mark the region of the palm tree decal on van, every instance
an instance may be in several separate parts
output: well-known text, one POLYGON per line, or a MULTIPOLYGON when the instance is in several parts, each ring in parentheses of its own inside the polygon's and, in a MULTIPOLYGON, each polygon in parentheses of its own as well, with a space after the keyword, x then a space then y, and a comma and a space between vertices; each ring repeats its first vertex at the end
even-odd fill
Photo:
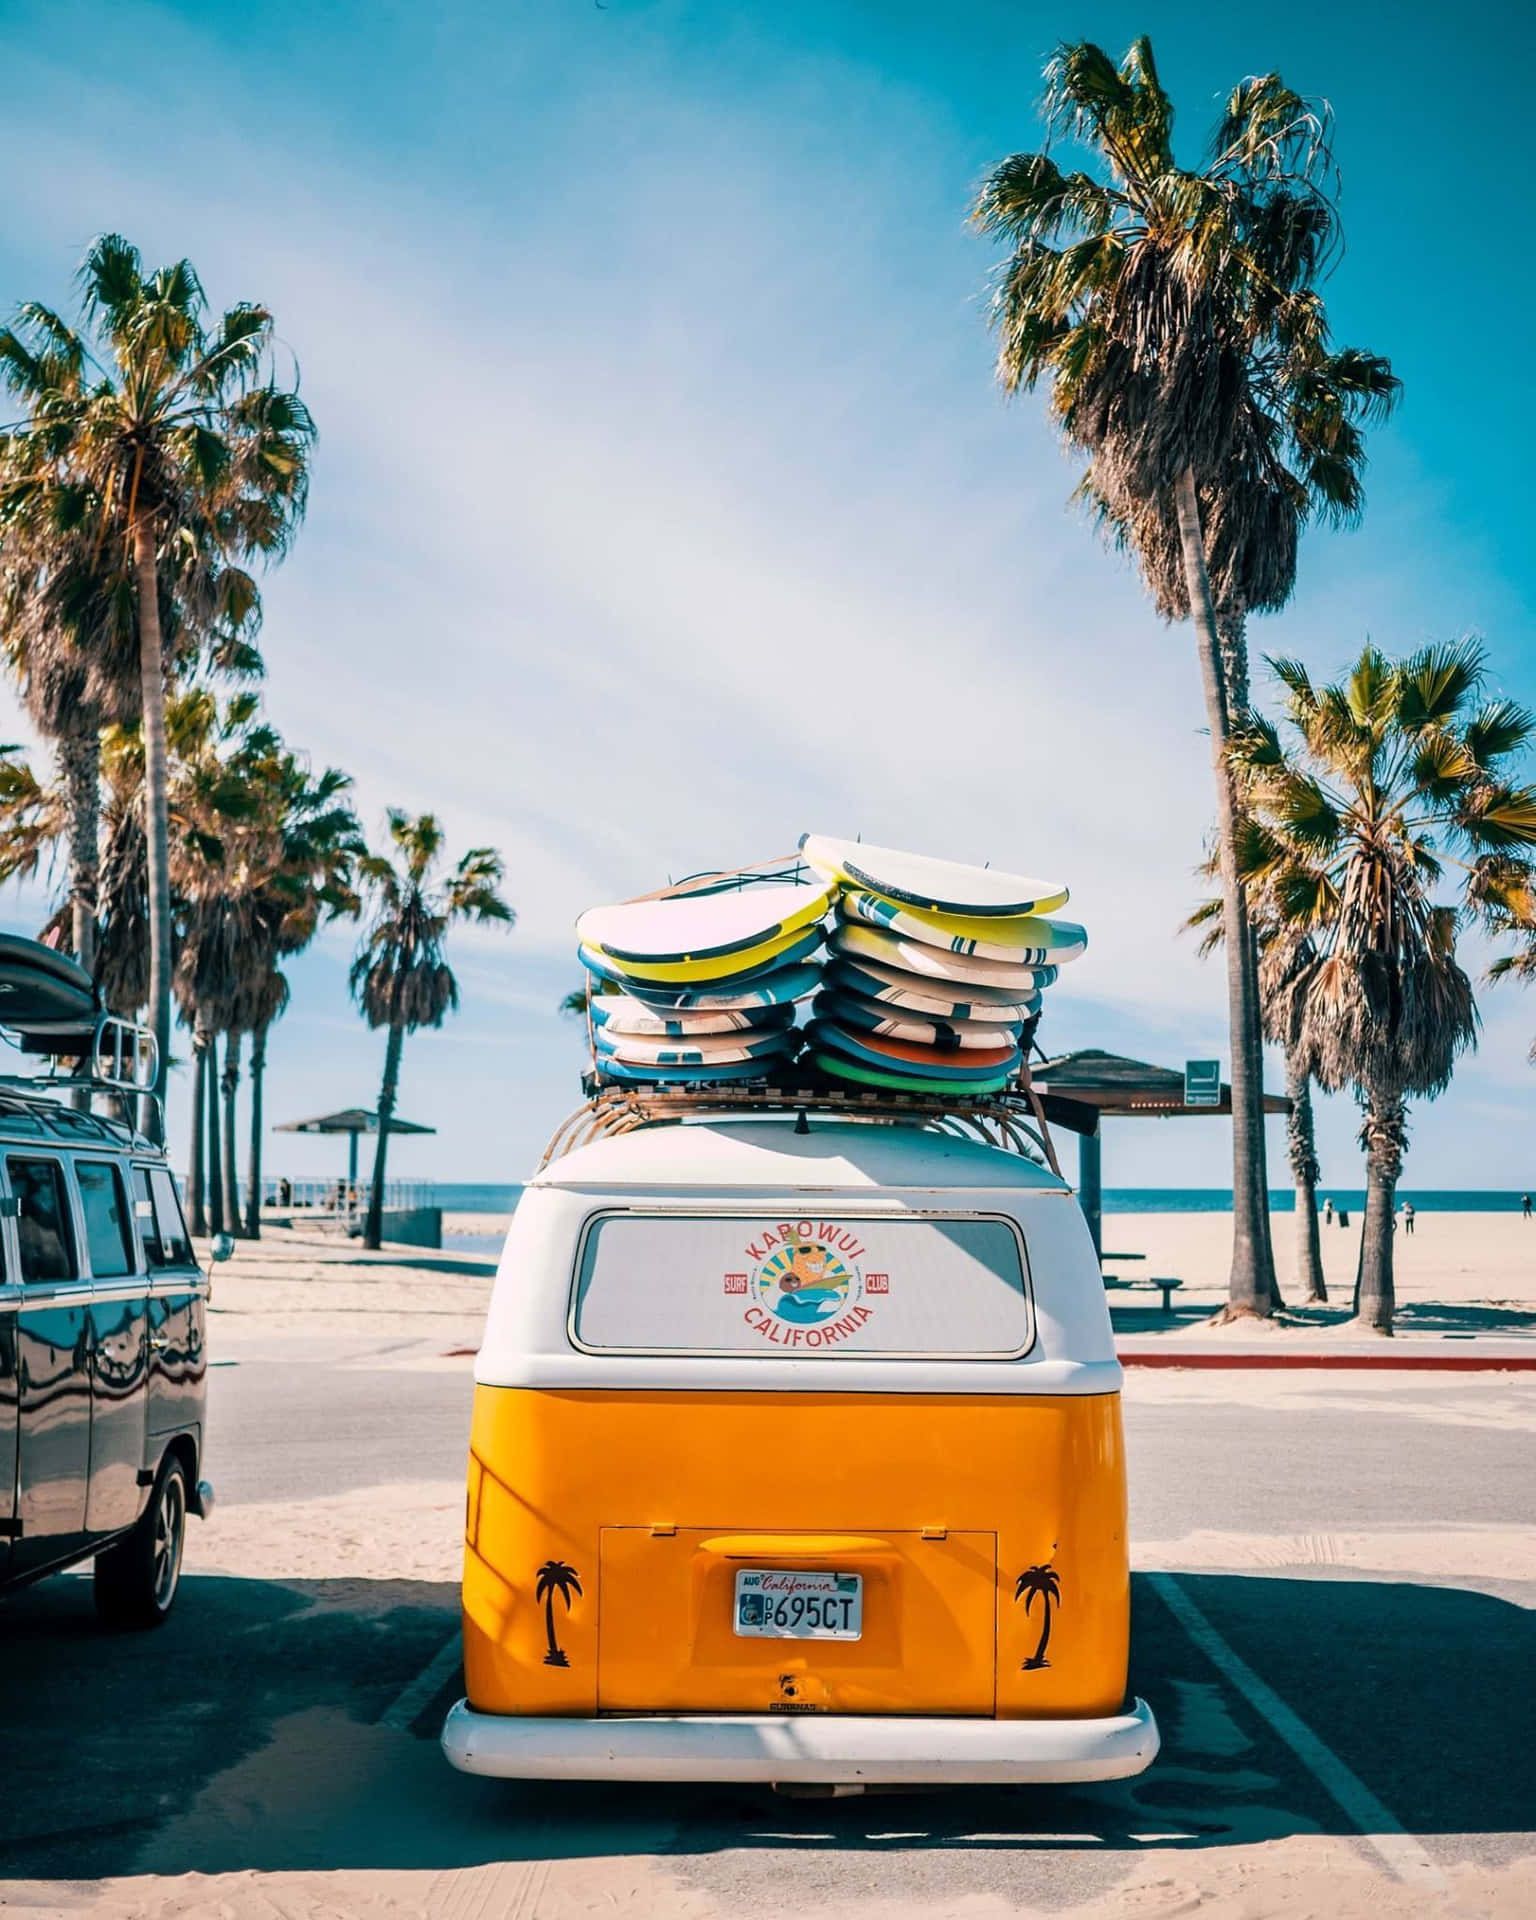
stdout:
POLYGON ((1022 1670, 1037 1670, 1049 1666, 1046 1653, 1051 1631, 1053 1603, 1060 1604, 1060 1578, 1052 1565, 1029 1566, 1018 1578, 1014 1597, 1016 1602, 1023 1597, 1025 1601, 1026 1615, 1031 1611, 1035 1597, 1039 1596, 1043 1603, 1043 1621, 1041 1634, 1033 1655, 1022 1663, 1022 1670))
POLYGON ((576 1569, 563 1562, 552 1559, 539 1568, 536 1577, 535 1600, 544 1602, 548 1648, 543 1664, 560 1667, 569 1667, 568 1657, 558 1644, 553 1613, 554 1596, 559 1593, 569 1613, 573 1593, 580 1598, 582 1590, 576 1569))

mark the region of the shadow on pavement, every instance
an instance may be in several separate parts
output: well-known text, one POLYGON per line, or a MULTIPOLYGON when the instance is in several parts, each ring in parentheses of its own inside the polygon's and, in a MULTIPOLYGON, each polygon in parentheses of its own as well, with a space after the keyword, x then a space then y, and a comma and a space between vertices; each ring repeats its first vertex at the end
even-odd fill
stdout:
MULTIPOLYGON (((830 1801, 785 1801, 755 1789, 499 1783, 456 1776, 436 1752, 435 1733, 454 1681, 405 1734, 377 1723, 457 1626, 457 1591, 451 1584, 323 1581, 291 1584, 190 1576, 171 1624, 154 1635, 107 1635, 96 1629, 86 1581, 58 1580, 13 1598, 0 1613, 9 1677, 0 1698, 0 1736, 13 1759, 0 1812, 0 1853, 15 1878, 80 1880, 136 1872, 466 1867, 497 1861, 661 1853, 671 1873, 728 1903, 760 1905, 767 1871, 776 1905, 814 1897, 827 1850, 858 1852, 863 1897, 945 1895, 974 1887, 975 1855, 994 1854, 990 1881, 1038 1902, 1114 1886, 1130 1853, 1246 1844, 1289 1834, 1353 1829, 1295 1757, 1214 1670, 1145 1583, 1137 1581, 1133 1683, 1158 1711, 1165 1747, 1157 1766, 1137 1780, 1088 1789, 958 1789, 830 1801)), ((1536 1615, 1479 1591, 1327 1576, 1178 1575, 1181 1584, 1223 1637, 1411 1830, 1429 1836, 1518 1834, 1532 1822, 1536 1773, 1526 1729, 1536 1615)), ((1070 1645, 1067 1609, 1056 1631, 1070 1645)))

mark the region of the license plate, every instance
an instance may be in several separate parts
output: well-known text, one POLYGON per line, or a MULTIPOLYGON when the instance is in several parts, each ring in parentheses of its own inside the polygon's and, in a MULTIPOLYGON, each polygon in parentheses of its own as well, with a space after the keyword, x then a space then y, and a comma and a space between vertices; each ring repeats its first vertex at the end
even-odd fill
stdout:
POLYGON ((862 1576, 836 1572, 738 1569, 735 1584, 734 1632, 739 1636, 752 1637, 858 1640, 862 1634, 862 1576))

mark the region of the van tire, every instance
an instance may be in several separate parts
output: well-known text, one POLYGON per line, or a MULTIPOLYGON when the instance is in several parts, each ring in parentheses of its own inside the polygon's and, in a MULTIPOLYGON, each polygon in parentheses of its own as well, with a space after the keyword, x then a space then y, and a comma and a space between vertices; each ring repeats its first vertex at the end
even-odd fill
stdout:
POLYGON ((179 1586, 189 1500, 187 1470, 178 1456, 171 1454, 164 1459, 144 1513, 128 1536, 96 1556, 94 1566, 94 1596, 98 1617, 109 1626, 144 1628, 160 1626, 170 1614, 179 1586))

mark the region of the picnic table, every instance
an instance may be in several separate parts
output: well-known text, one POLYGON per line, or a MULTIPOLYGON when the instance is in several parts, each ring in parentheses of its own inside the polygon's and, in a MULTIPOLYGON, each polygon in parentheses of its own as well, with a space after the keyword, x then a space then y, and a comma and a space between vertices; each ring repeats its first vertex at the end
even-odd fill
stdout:
MULTIPOLYGON (((1171 1293, 1182 1286, 1182 1281, 1176 1277, 1123 1276, 1101 1271, 1101 1278, 1106 1289, 1149 1289, 1160 1291, 1163 1313, 1171 1313, 1171 1293)), ((1101 1263, 1144 1261, 1147 1256, 1141 1253, 1104 1251, 1101 1255, 1101 1263)))

